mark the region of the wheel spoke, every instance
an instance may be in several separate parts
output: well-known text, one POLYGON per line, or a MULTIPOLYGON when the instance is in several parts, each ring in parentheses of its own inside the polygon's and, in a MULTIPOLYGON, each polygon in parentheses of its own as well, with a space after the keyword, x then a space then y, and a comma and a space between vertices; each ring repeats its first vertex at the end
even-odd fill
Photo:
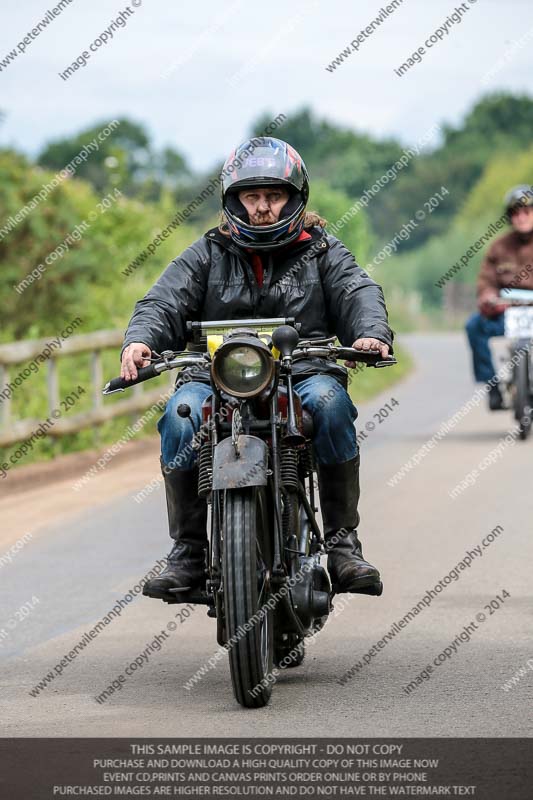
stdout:
POLYGON ((259 594, 257 603, 259 611, 262 607, 263 603, 263 594, 265 591, 265 587, 269 586, 268 585, 268 573, 266 573, 263 581, 261 587, 259 594))
POLYGON ((261 543, 259 539, 256 539, 256 546, 257 554, 261 563, 263 564, 265 563, 261 546, 261 543))

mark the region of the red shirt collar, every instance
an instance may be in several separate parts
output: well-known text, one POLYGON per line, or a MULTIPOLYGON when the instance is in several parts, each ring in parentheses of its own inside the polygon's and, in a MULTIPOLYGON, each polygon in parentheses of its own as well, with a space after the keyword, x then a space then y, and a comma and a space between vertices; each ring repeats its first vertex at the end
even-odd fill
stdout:
MULTIPOLYGON (((260 253, 257 252, 250 248, 246 248, 247 252, 251 253, 252 261, 252 267, 259 287, 263 285, 263 265, 260 253)), ((297 242, 305 241, 311 239, 311 235, 304 230, 303 229, 298 237, 283 248, 279 248, 282 251, 289 248, 297 242)))

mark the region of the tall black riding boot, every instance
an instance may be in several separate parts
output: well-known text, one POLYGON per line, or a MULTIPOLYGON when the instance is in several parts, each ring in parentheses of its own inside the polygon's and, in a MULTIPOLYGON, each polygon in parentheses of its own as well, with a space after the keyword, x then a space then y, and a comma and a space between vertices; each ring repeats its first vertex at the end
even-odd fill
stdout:
POLYGON ((380 576, 378 570, 364 559, 357 531, 360 519, 358 511, 358 504, 360 493, 359 476, 360 455, 344 463, 328 465, 318 464, 320 502, 324 529, 325 547, 328 554, 327 568, 330 575, 333 588, 336 593, 354 592, 380 584, 380 576))
POLYGON ((143 588, 143 594, 151 597, 160 598, 167 594, 169 589, 193 589, 204 585, 206 577, 206 551, 208 542, 206 530, 207 516, 207 505, 205 499, 198 496, 198 467, 189 470, 165 469, 161 461, 165 485, 169 526, 169 533, 174 542, 172 549, 167 559, 167 565, 159 576, 148 581, 143 588))

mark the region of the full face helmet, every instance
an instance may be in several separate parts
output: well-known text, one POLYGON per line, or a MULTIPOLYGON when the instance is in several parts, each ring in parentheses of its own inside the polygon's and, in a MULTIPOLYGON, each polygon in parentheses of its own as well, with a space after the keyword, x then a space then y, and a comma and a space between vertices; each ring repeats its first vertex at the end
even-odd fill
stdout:
POLYGON ((309 193, 309 180, 307 170, 299 153, 286 142, 272 137, 254 137, 238 146, 227 159, 222 170, 222 206, 232 240, 240 246, 256 250, 273 250, 284 246, 299 237, 303 228, 309 193), (253 226, 250 222, 248 213, 237 195, 241 190, 253 187, 266 187, 281 186, 289 191, 289 199, 282 209, 278 221, 270 225, 253 226))

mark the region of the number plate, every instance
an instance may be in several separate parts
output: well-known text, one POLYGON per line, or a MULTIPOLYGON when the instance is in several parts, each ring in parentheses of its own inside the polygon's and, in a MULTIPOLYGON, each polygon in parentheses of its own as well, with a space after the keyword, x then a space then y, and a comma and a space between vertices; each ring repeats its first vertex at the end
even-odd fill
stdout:
POLYGON ((511 338, 533 338, 533 307, 510 307, 505 312, 505 336, 511 338))

